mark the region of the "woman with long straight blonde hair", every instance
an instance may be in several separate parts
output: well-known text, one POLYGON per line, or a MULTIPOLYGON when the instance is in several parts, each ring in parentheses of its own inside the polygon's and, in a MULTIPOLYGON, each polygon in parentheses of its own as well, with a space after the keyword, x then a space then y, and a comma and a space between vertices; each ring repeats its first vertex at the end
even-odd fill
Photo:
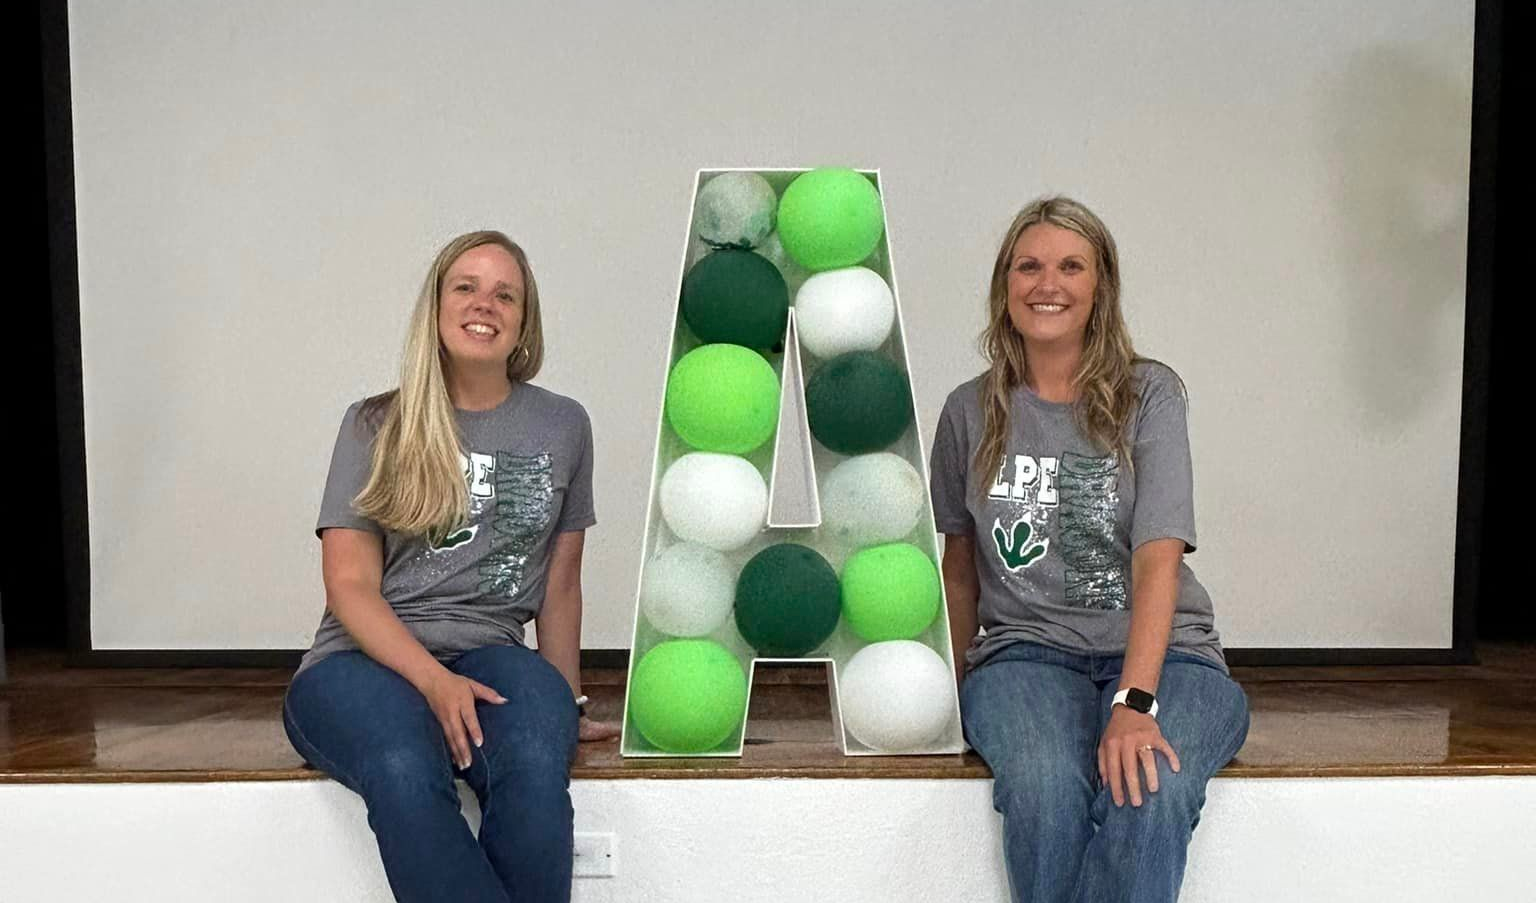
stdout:
POLYGON ((1033 902, 1175 901, 1208 780, 1238 752, 1248 729, 1247 699, 1227 671, 1208 594, 1183 560, 1196 547, 1185 389, 1171 368, 1136 355, 1121 311, 1119 258, 1113 239, 1097 215, 1069 197, 1043 197, 1023 207, 1003 238, 993 270, 982 347, 990 368, 948 395, 933 441, 931 475, 936 526, 946 537, 942 568, 950 616, 966 738, 994 771, 994 805, 1004 817, 1005 860, 1014 898, 1033 902))
POLYGON ((390 886, 399 901, 568 901, 570 894, 573 837, 568 772, 578 741, 612 738, 617 726, 586 719, 580 681, 581 567, 584 531, 595 522, 592 495, 592 433, 581 404, 533 385, 544 356, 538 289, 522 248, 498 231, 459 235, 439 252, 428 271, 411 318, 399 387, 349 407, 336 442, 318 520, 327 611, 284 700, 284 721, 290 739, 303 758, 364 797, 390 886), (460 813, 455 777, 463 778, 479 798, 483 823, 477 839, 460 813), (524 646, 524 624, 537 621, 538 653, 524 646))

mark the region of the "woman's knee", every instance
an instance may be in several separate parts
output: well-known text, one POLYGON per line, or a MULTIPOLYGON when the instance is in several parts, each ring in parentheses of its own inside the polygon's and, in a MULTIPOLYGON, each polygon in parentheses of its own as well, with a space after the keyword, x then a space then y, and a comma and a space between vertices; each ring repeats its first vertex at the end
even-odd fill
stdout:
POLYGON ((370 755, 359 776, 360 791, 371 808, 378 805, 397 806, 408 810, 436 800, 452 798, 457 805, 457 789, 445 748, 433 749, 429 744, 413 743, 387 746, 370 755))
POLYGON ((1109 787, 1100 788, 1094 801, 1095 821, 1102 826, 1117 822, 1138 832, 1154 832, 1170 830, 1177 833, 1194 829, 1205 800, 1205 781, 1196 775, 1185 772, 1173 772, 1165 760, 1159 757, 1157 791, 1147 788, 1144 774, 1140 776, 1142 804, 1135 807, 1127 797, 1123 805, 1116 807, 1109 787))
POLYGON ((1006 817, 1034 818, 1049 822, 1061 819, 1077 819, 1086 812, 1093 799, 1093 789, 1082 769, 1071 762, 1046 760, 1009 761, 993 767, 993 803, 995 809, 1006 817))
POLYGON ((455 672, 492 687, 508 699, 523 697, 531 701, 569 704, 574 712, 574 700, 570 685, 556 668, 536 652, 520 646, 503 645, 484 647, 467 652, 450 666, 455 672))
POLYGON ((549 711, 538 713, 488 713, 481 716, 487 739, 483 752, 493 774, 513 772, 564 784, 577 747, 577 716, 572 705, 572 712, 549 711))
POLYGON ((489 647, 466 654, 453 668, 460 673, 491 686, 504 696, 508 702, 478 705, 477 711, 486 734, 488 754, 515 766, 534 768, 546 763, 558 763, 562 769, 568 766, 576 748, 579 714, 569 685, 559 671, 535 653, 519 647, 489 647))

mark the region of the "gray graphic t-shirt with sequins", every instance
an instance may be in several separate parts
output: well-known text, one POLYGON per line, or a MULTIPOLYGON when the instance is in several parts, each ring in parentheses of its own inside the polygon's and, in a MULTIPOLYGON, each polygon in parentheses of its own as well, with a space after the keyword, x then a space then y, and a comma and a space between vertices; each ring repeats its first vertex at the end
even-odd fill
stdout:
MULTIPOLYGON (((976 666, 1010 643, 1024 640, 1083 654, 1121 655, 1127 647, 1130 618, 1132 550, 1149 541, 1164 538, 1183 539, 1188 553, 1196 550, 1192 474, 1184 395, 1176 375, 1164 365, 1146 362, 1136 366, 1135 383, 1141 400, 1131 422, 1133 468, 1127 468, 1089 442, 1077 428, 1070 405, 1045 401, 1026 387, 1015 389, 1010 405, 1010 432, 999 467, 980 488, 968 467, 981 441, 984 423, 980 400, 981 376, 958 387, 947 398, 936 430, 931 459, 931 487, 936 526, 941 533, 974 535, 979 585, 978 615, 984 634, 970 649, 967 659, 976 666)), ((1170 648, 1203 656, 1226 669, 1209 596, 1186 563, 1181 565, 1170 648)))
MULTIPOLYGON (((503 403, 488 411, 455 411, 466 453, 460 456, 469 498, 469 523, 436 543, 387 531, 355 511, 351 502, 367 482, 375 426, 361 422, 359 401, 346 411, 333 453, 316 532, 335 527, 366 530, 383 536, 382 594, 411 633, 433 654, 443 660, 480 646, 523 643, 525 622, 537 615, 543 603, 550 542, 556 532, 582 530, 595 523, 592 489, 592 438, 589 417, 578 402, 535 386, 518 382, 503 403)), ((302 671, 333 652, 359 648, 339 621, 328 610, 298 670, 302 671)))

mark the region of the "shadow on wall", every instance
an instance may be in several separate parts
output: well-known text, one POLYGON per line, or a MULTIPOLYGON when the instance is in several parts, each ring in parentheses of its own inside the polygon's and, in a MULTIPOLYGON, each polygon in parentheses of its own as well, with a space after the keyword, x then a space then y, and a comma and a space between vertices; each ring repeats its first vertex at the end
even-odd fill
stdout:
POLYGON ((1337 210, 1318 219, 1338 230, 1336 252, 1346 256, 1344 293, 1350 300, 1343 328, 1349 346, 1365 352, 1349 355, 1344 384, 1358 394, 1363 426, 1374 432, 1389 432, 1416 418, 1436 388, 1461 384, 1461 345, 1465 312, 1465 234, 1468 200, 1470 81, 1400 48, 1384 46, 1355 57, 1333 84, 1325 84, 1321 123, 1332 167, 1337 210))

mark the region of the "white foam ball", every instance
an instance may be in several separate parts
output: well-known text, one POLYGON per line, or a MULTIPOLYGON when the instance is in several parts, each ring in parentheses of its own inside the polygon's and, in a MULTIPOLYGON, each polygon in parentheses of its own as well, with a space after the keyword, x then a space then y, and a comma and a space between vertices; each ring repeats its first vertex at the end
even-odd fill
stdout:
POLYGON ((754 251, 774 264, 785 280, 787 288, 791 296, 796 295, 801 286, 809 279, 812 274, 791 257, 783 247, 778 232, 774 230, 762 243, 755 247, 754 251))
POLYGON ((685 542, 671 546, 647 563, 641 587, 639 604, 644 617, 656 629, 669 635, 683 637, 704 637, 722 625, 733 612, 736 571, 720 552, 699 544, 685 542))
POLYGON ((903 458, 889 451, 850 457, 837 465, 822 482, 821 495, 824 527, 837 539, 856 548, 905 539, 912 531, 922 514, 926 497, 926 490, 920 473, 903 458))
POLYGON ((660 487, 660 504, 664 520, 673 533, 682 540, 702 544, 718 551, 730 551, 745 545, 764 528, 768 505, 768 490, 763 477, 751 463, 739 456, 708 452, 692 452, 679 457, 664 473, 660 487))
POLYGON ((695 221, 699 238, 714 247, 754 248, 763 242, 774 228, 778 197, 771 185, 760 174, 749 172, 725 172, 713 177, 700 188, 696 204, 695 221))
POLYGON ((826 359, 849 351, 876 350, 882 346, 891 332, 895 316, 895 304, 890 288, 879 274, 865 267, 855 266, 818 273, 808 278, 795 296, 795 319, 800 340, 804 347, 819 358, 826 359))
POLYGON ((893 752, 921 750, 935 745, 954 718, 954 674, 937 652, 914 640, 896 640, 871 644, 853 655, 838 677, 839 702, 845 727, 856 740, 873 749, 893 752))

